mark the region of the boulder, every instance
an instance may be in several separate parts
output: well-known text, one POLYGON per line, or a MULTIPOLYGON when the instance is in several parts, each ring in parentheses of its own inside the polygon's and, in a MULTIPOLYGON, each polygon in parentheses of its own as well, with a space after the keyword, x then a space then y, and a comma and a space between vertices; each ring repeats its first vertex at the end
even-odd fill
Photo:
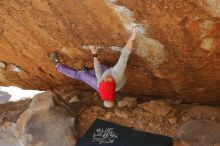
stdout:
POLYGON ((73 146, 76 144, 75 129, 75 119, 74 115, 66 103, 56 95, 53 93, 48 91, 41 94, 35 96, 32 101, 29 108, 23 113, 22 113, 17 121, 17 131, 18 139, 22 145, 29 146, 73 146))
POLYGON ((8 122, 6 122, 0 126, 0 146, 21 146, 17 138, 16 133, 16 123, 8 122))
POLYGON ((206 120, 192 120, 188 122, 184 124, 183 124, 179 131, 177 135, 177 138, 188 146, 211 146, 216 145, 220 143, 220 123, 218 122, 206 120))

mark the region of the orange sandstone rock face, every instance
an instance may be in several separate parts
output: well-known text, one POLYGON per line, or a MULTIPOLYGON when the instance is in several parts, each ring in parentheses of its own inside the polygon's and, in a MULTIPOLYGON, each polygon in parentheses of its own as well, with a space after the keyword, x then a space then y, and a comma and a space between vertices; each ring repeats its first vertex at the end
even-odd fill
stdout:
POLYGON ((89 51, 82 46, 91 45, 101 46, 99 57, 103 63, 112 66, 116 63, 119 55, 113 48, 120 48, 125 44, 132 27, 137 24, 141 27, 135 43, 134 51, 129 60, 126 72, 129 81, 121 92, 126 94, 162 96, 170 98, 180 98, 187 102, 214 103, 220 103, 220 63, 220 32, 219 5, 218 1, 206 0, 201 1, 181 0, 152 0, 144 1, 114 0, 67 0, 64 2, 60 0, 31 0, 10 0, 6 1, 0 1, 0 61, 7 65, 0 65, 0 85, 15 85, 31 89, 40 89, 44 90, 61 86, 64 88, 85 89, 91 89, 81 82, 66 77, 58 73, 48 57, 49 52, 56 51, 60 54, 61 62, 79 70, 84 65, 89 67, 93 66, 92 58, 89 51))

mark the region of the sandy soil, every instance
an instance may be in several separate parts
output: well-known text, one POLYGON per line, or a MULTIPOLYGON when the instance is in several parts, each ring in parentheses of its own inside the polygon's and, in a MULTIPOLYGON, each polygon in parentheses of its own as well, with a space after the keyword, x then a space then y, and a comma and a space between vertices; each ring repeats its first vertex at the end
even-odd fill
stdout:
POLYGON ((81 103, 75 103, 71 104, 72 108, 82 103, 87 104, 87 107, 80 108, 77 112, 78 117, 77 124, 78 133, 80 138, 82 137, 94 121, 96 118, 105 120, 134 129, 163 135, 169 136, 173 138, 175 146, 183 146, 177 139, 177 134, 181 126, 186 122, 193 119, 206 119, 215 121, 220 122, 220 107, 212 106, 207 106, 196 104, 185 104, 180 101, 167 100, 163 99, 155 100, 140 102, 135 107, 131 108, 126 107, 124 108, 120 108, 116 105, 111 109, 107 109, 103 107, 101 102, 96 98, 90 94, 90 96, 86 96, 87 100, 81 101, 81 103), (151 103, 149 112, 145 110, 149 108, 147 104, 151 103))

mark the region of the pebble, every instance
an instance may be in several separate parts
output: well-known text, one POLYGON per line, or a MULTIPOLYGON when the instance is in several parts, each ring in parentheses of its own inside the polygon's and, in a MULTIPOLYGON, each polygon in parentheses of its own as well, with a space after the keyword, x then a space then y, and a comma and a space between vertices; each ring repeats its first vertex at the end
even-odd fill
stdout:
POLYGON ((119 108, 123 108, 128 107, 129 108, 133 108, 137 106, 137 99, 132 97, 126 97, 124 98, 120 101, 119 101, 117 105, 119 108))
POLYGON ((122 118, 126 118, 127 119, 128 118, 130 113, 129 112, 116 109, 115 110, 115 115, 122 118))
POLYGON ((152 101, 144 103, 138 106, 141 108, 154 114, 162 116, 166 116, 169 112, 170 113, 173 108, 171 105, 162 101, 152 100, 152 101))
POLYGON ((76 102, 80 102, 80 101, 79 97, 75 95, 75 96, 72 97, 69 101, 70 104, 76 102))
POLYGON ((105 119, 109 120, 110 118, 111 120, 111 113, 109 112, 105 114, 105 119))
POLYGON ((152 128, 153 126, 154 128, 154 124, 153 123, 149 123, 148 126, 152 128))
POLYGON ((177 119, 174 117, 170 118, 169 117, 168 121, 171 125, 172 123, 172 125, 177 123, 177 119))
POLYGON ((182 121, 186 122, 187 121, 191 120, 192 119, 188 116, 183 115, 185 116, 182 117, 182 121))

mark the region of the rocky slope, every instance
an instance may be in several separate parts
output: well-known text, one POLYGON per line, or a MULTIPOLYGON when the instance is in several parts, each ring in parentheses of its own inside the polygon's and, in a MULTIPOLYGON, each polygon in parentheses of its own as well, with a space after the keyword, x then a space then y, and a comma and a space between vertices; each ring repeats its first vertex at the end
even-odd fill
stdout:
POLYGON ((81 139, 96 118, 108 121, 131 128, 136 130, 158 134, 169 136, 173 138, 173 146, 219 146, 220 142, 220 107, 214 106, 192 105, 183 104, 178 100, 153 100, 146 102, 141 102, 134 97, 125 97, 121 100, 111 109, 104 108, 101 101, 92 92, 88 92, 69 93, 69 97, 65 97, 65 101, 56 94, 50 92, 46 92, 35 96, 32 101, 28 100, 0 105, 0 144, 6 146, 18 146, 22 145, 29 146, 34 146, 43 145, 41 146, 59 145, 72 146, 81 139))
POLYGON ((130 57, 127 70, 128 82, 126 86, 121 92, 126 94, 162 96, 172 98, 180 98, 187 102, 214 103, 219 103, 220 87, 220 67, 219 63, 220 59, 220 18, 220 2, 216 0, 150 0, 146 1, 114 0, 66 0, 65 2, 61 0, 13 0, 3 1, 0 1, 0 62, 0 85, 16 85, 24 88, 44 90, 61 86, 65 88, 86 89, 91 89, 81 82, 72 80, 58 73, 50 62, 48 55, 50 51, 57 51, 60 55, 62 63, 66 64, 74 68, 78 69, 85 65, 89 67, 93 66, 91 56, 87 49, 87 45, 96 45, 101 47, 99 56, 103 63, 111 66, 115 64, 120 54, 113 49, 124 46, 133 25, 137 24, 141 26, 135 45, 135 51, 130 57))

